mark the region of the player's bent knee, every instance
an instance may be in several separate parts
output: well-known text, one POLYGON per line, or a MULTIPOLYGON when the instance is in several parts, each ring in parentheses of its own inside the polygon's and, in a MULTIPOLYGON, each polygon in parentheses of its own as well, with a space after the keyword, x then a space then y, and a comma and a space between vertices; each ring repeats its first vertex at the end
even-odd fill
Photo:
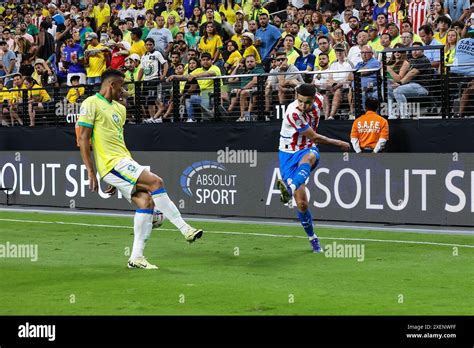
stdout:
POLYGON ((138 191, 133 195, 132 199, 136 206, 140 209, 153 209, 154 207, 154 203, 152 197, 148 192, 142 191, 138 191))
POLYGON ((306 201, 300 200, 302 201, 297 201, 297 206, 298 210, 302 212, 306 212, 308 209, 308 202, 306 201))

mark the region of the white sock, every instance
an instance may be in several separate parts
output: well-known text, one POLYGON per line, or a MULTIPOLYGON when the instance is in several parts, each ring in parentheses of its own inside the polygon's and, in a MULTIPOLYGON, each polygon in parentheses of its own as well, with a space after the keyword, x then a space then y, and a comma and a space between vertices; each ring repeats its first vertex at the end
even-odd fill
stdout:
POLYGON ((175 205, 170 199, 165 189, 161 187, 161 189, 155 191, 151 193, 156 209, 160 210, 168 220, 180 230, 183 235, 185 234, 190 227, 187 223, 183 220, 179 211, 175 205))
POLYGON ((131 259, 135 259, 143 256, 143 252, 145 247, 146 242, 151 235, 152 227, 153 213, 153 209, 138 209, 134 217, 134 239, 131 257, 131 259))

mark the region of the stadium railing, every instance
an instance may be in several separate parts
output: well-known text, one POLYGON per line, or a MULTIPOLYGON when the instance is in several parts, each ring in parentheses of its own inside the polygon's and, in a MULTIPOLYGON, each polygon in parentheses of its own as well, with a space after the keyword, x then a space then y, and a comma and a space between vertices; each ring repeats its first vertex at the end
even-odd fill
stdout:
POLYGON ((428 95, 411 96, 407 98, 410 117, 417 119, 420 118, 444 118, 449 117, 450 113, 449 104, 449 95, 447 86, 450 84, 449 79, 449 75, 445 73, 446 71, 444 56, 444 51, 445 47, 442 45, 436 45, 432 46, 420 46, 405 48, 386 49, 380 53, 382 57, 382 78, 383 100, 387 105, 392 114, 396 108, 398 111, 401 107, 396 102, 393 92, 397 89, 393 87, 393 79, 389 78, 390 75, 387 70, 388 62, 389 58, 396 52, 402 52, 406 54, 416 50, 429 51, 438 51, 440 59, 439 64, 439 68, 432 68, 430 74, 425 74, 417 81, 427 89, 428 95))
MULTIPOLYGON (((444 53, 444 46, 426 46, 414 48, 390 49, 382 52, 382 68, 369 70, 321 71, 251 75, 230 75, 200 78, 212 81, 212 90, 206 92, 205 96, 208 106, 203 108, 196 107, 196 121, 236 121, 241 115, 239 97, 232 113, 227 111, 231 99, 236 97, 235 90, 240 87, 239 79, 257 77, 257 83, 250 93, 254 102, 252 112, 244 121, 265 121, 282 119, 287 106, 295 99, 294 88, 290 88, 284 93, 276 85, 269 94, 267 81, 277 76, 285 76, 299 74, 306 81, 316 82, 324 100, 323 115, 326 119, 330 114, 335 92, 329 85, 325 87, 319 82, 326 81, 331 74, 351 73, 354 79, 345 82, 341 88, 341 101, 332 116, 336 119, 351 119, 363 113, 363 101, 367 93, 377 96, 382 104, 381 111, 382 116, 390 116, 398 108, 389 91, 389 81, 387 73, 387 57, 397 51, 430 50, 439 49, 441 58, 444 53), (369 84, 368 89, 362 90, 364 72, 375 72, 374 83, 369 84)), ((124 87, 129 93, 122 101, 127 108, 127 118, 129 123, 140 123, 151 118, 148 105, 154 105, 156 100, 163 102, 161 117, 166 114, 165 121, 178 122, 187 120, 187 108, 182 93, 182 81, 175 80, 170 82, 156 80, 154 84, 146 81, 127 82, 124 87)), ((438 72, 445 70, 445 74, 438 74, 434 68, 432 73, 425 76, 426 81, 429 81, 429 96, 408 98, 413 114, 422 118, 447 118, 460 116, 461 99, 468 87, 473 88, 473 77, 451 73, 452 66, 446 66, 442 58, 438 72)), ((65 100, 70 86, 44 88, 51 98, 51 102, 45 104, 43 109, 36 109, 36 125, 74 125, 79 115, 80 101, 99 91, 99 86, 84 85, 85 92, 74 105, 65 100)), ((22 100, 17 106, 18 113, 26 126, 29 122, 29 94, 32 90, 21 90, 22 100)), ((464 116, 474 115, 474 106, 467 104, 464 109, 464 116)), ((2 107, 3 119, 10 120, 4 111, 11 112, 12 107, 2 107)), ((474 62, 463 66, 474 67, 474 62)), ((160 109, 156 106, 155 111, 160 109)))

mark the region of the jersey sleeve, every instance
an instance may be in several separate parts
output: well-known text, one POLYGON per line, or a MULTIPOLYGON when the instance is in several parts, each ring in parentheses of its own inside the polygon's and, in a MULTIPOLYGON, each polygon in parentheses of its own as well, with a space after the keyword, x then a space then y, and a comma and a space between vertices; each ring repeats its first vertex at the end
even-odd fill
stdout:
POLYGON ((167 63, 167 61, 159 51, 155 51, 155 53, 160 63, 163 65, 166 63, 167 63))
POLYGON ((296 131, 301 132, 302 132, 309 128, 309 126, 308 122, 304 119, 302 117, 299 113, 295 112, 289 112, 286 114, 286 118, 288 122, 296 131))
POLYGON ((88 98, 83 102, 82 103, 80 108, 80 112, 78 122, 78 126, 81 126, 90 128, 94 128, 95 116, 96 115, 95 110, 95 105, 90 98, 88 98))

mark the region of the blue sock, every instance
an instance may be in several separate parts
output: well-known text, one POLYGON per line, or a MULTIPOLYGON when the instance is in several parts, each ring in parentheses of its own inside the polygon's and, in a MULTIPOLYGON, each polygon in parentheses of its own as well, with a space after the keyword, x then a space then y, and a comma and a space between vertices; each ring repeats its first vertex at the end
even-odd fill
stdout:
POLYGON ((312 216, 310 211, 309 209, 305 211, 307 212, 302 212, 298 211, 298 218, 300 221, 308 237, 313 237, 314 233, 312 221, 312 216))
POLYGON ((292 182, 291 182, 295 187, 295 191, 303 184, 304 184, 306 180, 309 176, 311 171, 311 167, 309 163, 303 163, 298 167, 296 175, 292 178, 292 182))

